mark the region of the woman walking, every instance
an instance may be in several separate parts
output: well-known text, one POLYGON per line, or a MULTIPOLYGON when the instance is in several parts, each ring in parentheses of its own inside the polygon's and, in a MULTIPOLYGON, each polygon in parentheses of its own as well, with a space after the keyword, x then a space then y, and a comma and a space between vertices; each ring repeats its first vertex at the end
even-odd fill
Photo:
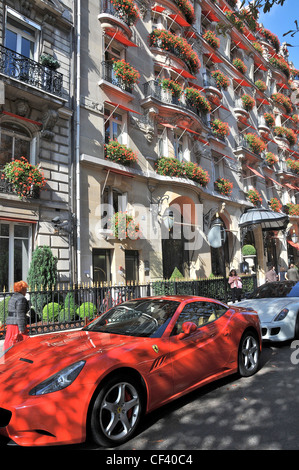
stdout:
POLYGON ((229 277, 228 282, 230 286, 232 295, 232 302, 235 303, 236 298, 239 302, 241 300, 242 288, 242 284, 241 279, 237 274, 236 270, 232 269, 229 274, 229 277))
POLYGON ((26 315, 29 310, 29 305, 27 300, 25 297, 28 287, 27 283, 23 281, 19 281, 14 284, 14 292, 9 300, 8 305, 8 315, 6 319, 6 323, 7 327, 6 332, 4 346, 4 351, 11 347, 17 342, 21 341, 27 338, 28 334, 26 326, 27 324, 26 315))

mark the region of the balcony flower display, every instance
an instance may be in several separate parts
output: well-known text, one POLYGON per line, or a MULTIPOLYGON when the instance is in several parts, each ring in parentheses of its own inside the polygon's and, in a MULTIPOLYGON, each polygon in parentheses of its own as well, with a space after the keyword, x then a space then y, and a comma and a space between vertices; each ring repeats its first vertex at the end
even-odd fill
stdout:
POLYGON ((227 122, 223 122, 219 119, 214 119, 211 123, 211 128, 213 131, 213 132, 215 135, 223 138, 229 135, 229 126, 227 122))
POLYGON ((293 113, 292 118, 294 125, 297 125, 299 122, 299 118, 298 114, 294 114, 293 113))
POLYGON ((271 97, 273 101, 277 104, 283 106, 287 114, 291 113, 292 109, 292 104, 290 98, 285 95, 281 93, 273 93, 271 97))
POLYGON ((262 80, 257 80, 255 83, 255 85, 258 89, 259 91, 263 92, 267 90, 267 86, 265 82, 262 80))
POLYGON ((210 113, 211 111, 211 106, 209 102, 196 88, 192 87, 187 87, 185 90, 186 99, 188 103, 192 106, 196 107, 199 110, 204 114, 210 113))
POLYGON ((116 77, 120 79, 125 83, 129 85, 133 85, 137 82, 140 77, 140 76, 139 72, 135 69, 128 63, 126 63, 124 59, 120 60, 113 61, 113 69, 116 77))
POLYGON ((270 31, 270 30, 263 28, 260 29, 260 34, 266 39, 270 42, 276 51, 277 52, 279 52, 280 48, 280 42, 277 36, 270 31))
POLYGON ((219 70, 214 70, 216 71, 212 71, 211 74, 212 78, 215 80, 217 88, 221 90, 222 89, 226 90, 229 86, 230 82, 227 76, 224 74, 219 70))
POLYGON ((261 204, 262 200, 262 198, 259 192, 255 189, 250 189, 247 193, 247 197, 254 206, 258 206, 261 204))
POLYGON ((238 70, 242 73, 245 74, 247 70, 247 67, 241 59, 237 58, 233 60, 233 64, 237 70, 238 70))
POLYGON ((257 41, 253 42, 252 44, 256 51, 260 53, 262 56, 263 54, 263 48, 261 44, 257 41))
POLYGON ((227 18, 232 24, 234 26, 241 32, 243 33, 245 31, 244 22, 235 14, 230 10, 226 10, 225 14, 227 18))
POLYGON ((269 205, 272 211, 277 212, 281 212, 282 206, 282 205, 278 199, 276 198, 271 198, 269 202, 269 205))
POLYGON ((209 173, 196 164, 192 162, 184 162, 183 166, 185 175, 187 178, 198 183, 199 184, 204 187, 208 184, 210 180, 209 173))
POLYGON ((172 33, 166 30, 156 29, 151 32, 149 36, 149 40, 150 46, 158 47, 166 51, 168 51, 176 55, 186 63, 192 73, 196 74, 199 70, 201 64, 197 54, 190 45, 187 40, 172 33))
POLYGON ((214 182, 214 186, 216 190, 217 191, 221 194, 228 196, 231 194, 233 187, 233 183, 232 183, 228 180, 224 178, 219 178, 214 182))
POLYGON ((220 39, 216 36, 214 32, 210 30, 207 30, 203 35, 203 37, 208 43, 210 45, 214 48, 219 48, 220 44, 220 39))
POLYGON ((293 130, 289 128, 281 126, 276 126, 274 129, 274 135, 277 137, 279 137, 286 138, 291 146, 295 144, 297 140, 297 136, 293 130))
POLYGON ((267 163, 269 166, 273 166, 274 164, 278 162, 278 157, 271 152, 266 152, 265 157, 265 159, 267 163))
POLYGON ((119 211, 110 218, 108 222, 108 229, 112 231, 115 238, 124 239, 128 238, 132 240, 137 240, 140 236, 139 224, 135 224, 133 217, 129 215, 125 212, 119 211))
POLYGON ((266 123, 268 127, 273 128, 275 123, 275 118, 273 114, 269 113, 264 113, 264 118, 266 123))
POLYGON ((276 56, 278 57, 273 56, 269 58, 269 62, 275 67, 278 68, 285 74, 287 78, 289 78, 291 73, 290 68, 288 64, 283 58, 284 57, 276 56))
POLYGON ((124 145, 119 143, 117 140, 114 140, 104 145, 105 159, 118 163, 125 165, 130 165, 130 163, 134 163, 138 160, 137 155, 129 148, 124 145))
POLYGON ((249 9, 243 8, 240 12, 240 18, 246 22, 248 26, 251 31, 256 32, 258 27, 257 19, 249 9))
POLYGON ((294 160, 290 159, 287 159, 286 162, 287 165, 292 171, 293 172, 297 174, 299 174, 299 161, 294 160))
POLYGON ((40 57, 40 63, 45 66, 51 69, 56 70, 60 67, 60 65, 59 61, 49 54, 42 54, 40 57))
POLYGON ((248 133, 249 134, 245 134, 244 137, 248 144, 251 150, 255 153, 259 154, 263 152, 266 148, 266 145, 263 140, 259 138, 256 134, 248 133))
POLYGON ((20 159, 17 159, 5 164, 3 169, 2 178, 7 180, 12 186, 13 190, 20 199, 24 199, 29 197, 40 191, 45 185, 46 181, 44 177, 43 172, 37 166, 31 165, 25 157, 21 157, 20 159))
POLYGON ((286 204, 288 210, 288 214, 294 216, 299 216, 299 204, 288 203, 287 206, 286 204))
POLYGON ((173 80, 169 79, 164 79, 163 81, 162 79, 161 85, 164 90, 169 90, 173 96, 178 98, 182 93, 182 86, 177 82, 173 80))
POLYGON ((250 95, 246 94, 243 94, 241 98, 243 105, 244 109, 247 111, 251 111, 255 105, 255 100, 250 95))
POLYGON ((132 0, 111 0, 111 2, 114 8, 118 13, 120 17, 124 17, 124 20, 130 24, 130 25, 134 25, 140 16, 140 14, 139 10, 136 5, 132 0))
POLYGON ((177 5, 181 11, 184 15, 186 19, 186 20, 189 24, 193 24, 194 23, 196 19, 193 6, 189 0, 174 0, 174 1, 177 5))

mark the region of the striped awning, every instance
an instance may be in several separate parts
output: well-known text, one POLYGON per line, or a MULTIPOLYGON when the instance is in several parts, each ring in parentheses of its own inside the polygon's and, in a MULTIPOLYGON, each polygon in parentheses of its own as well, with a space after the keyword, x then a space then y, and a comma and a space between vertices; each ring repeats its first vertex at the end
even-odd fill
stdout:
POLYGON ((263 231, 271 230, 284 230, 287 226, 289 219, 288 215, 284 214, 284 213, 272 211, 268 209, 262 208, 250 208, 245 211, 241 216, 239 222, 239 227, 243 228, 248 226, 255 225, 260 225, 263 231))

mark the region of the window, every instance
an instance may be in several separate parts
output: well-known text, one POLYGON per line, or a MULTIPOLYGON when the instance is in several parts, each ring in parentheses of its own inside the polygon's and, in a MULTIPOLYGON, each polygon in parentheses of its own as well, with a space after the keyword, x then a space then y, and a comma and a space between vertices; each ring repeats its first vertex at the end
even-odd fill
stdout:
POLYGON ((7 7, 5 38, 5 47, 30 59, 35 59, 38 52, 37 49, 37 41, 39 37, 39 33, 41 29, 39 25, 24 17, 12 9, 7 7))
POLYGON ((200 327, 215 320, 225 313, 227 309, 220 304, 208 302, 189 302, 183 309, 179 317, 172 334, 177 334, 181 332, 181 327, 184 322, 191 322, 195 323, 199 327, 200 327))
POLYGON ((123 119, 122 115, 116 112, 111 112, 110 110, 106 109, 105 110, 105 143, 109 143, 110 140, 117 140, 119 143, 124 144, 124 136, 122 135, 123 131, 123 119))
POLYGON ((102 229, 108 229, 108 220, 116 213, 120 211, 124 213, 127 209, 127 193, 123 193, 117 189, 106 187, 103 193, 102 202, 102 229))
POLYGON ((126 281, 138 281, 139 277, 138 274, 139 258, 139 254, 137 250, 125 250, 125 265, 126 277, 126 281))
POLYGON ((174 156, 180 161, 182 161, 184 156, 183 145, 183 138, 182 134, 175 131, 174 130, 173 139, 173 144, 174 156))
POLYGON ((31 225, 21 224, 17 223, 1 222, 0 225, 0 289, 3 290, 3 288, 8 289, 12 287, 14 282, 27 279, 29 265, 30 249, 30 244, 32 233, 31 225))
POLYGON ((111 250, 99 249, 93 249, 92 254, 93 276, 93 281, 96 283, 107 282, 111 282, 111 250))
POLYGON ((16 123, 10 122, 2 122, 0 126, 0 168, 12 160, 18 159, 23 156, 29 160, 31 153, 31 136, 28 130, 22 126, 16 123))

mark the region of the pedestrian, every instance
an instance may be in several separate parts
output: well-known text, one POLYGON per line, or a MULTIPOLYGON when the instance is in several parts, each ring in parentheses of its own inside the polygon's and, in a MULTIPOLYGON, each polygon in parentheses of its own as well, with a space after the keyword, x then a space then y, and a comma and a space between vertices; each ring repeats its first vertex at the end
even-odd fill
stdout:
POLYGON ((299 281, 299 277, 298 270, 294 265, 292 262, 289 266, 289 268, 286 274, 286 279, 288 280, 295 281, 299 281))
POLYGON ((29 305, 27 300, 25 296, 26 295, 28 286, 26 282, 22 281, 14 282, 14 292, 9 300, 8 305, 8 315, 5 322, 7 326, 4 345, 4 351, 6 350, 18 342, 28 338, 26 315, 29 310, 29 305))
POLYGON ((232 297, 232 302, 235 303, 235 300, 239 301, 241 300, 242 290, 242 284, 241 279, 237 274, 236 270, 232 269, 229 274, 228 284, 230 285, 232 297))
POLYGON ((286 269, 284 267, 280 267, 279 274, 278 273, 279 279, 279 281, 283 281, 286 280, 286 269))
POLYGON ((273 282, 278 280, 278 276, 275 269, 275 266, 273 265, 266 274, 266 282, 273 282))

